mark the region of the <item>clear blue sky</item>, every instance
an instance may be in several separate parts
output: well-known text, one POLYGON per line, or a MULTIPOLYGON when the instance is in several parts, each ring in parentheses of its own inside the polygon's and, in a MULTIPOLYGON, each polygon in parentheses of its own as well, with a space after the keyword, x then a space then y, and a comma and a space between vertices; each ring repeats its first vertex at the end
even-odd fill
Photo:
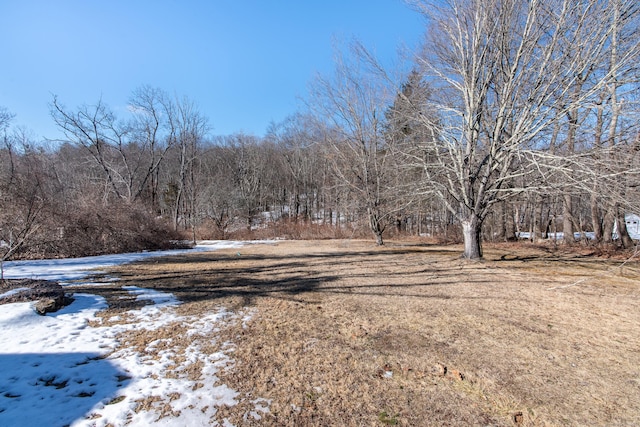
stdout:
POLYGON ((213 134, 228 134, 240 131, 262 136, 271 121, 278 122, 296 111, 309 83, 317 73, 329 73, 333 70, 334 41, 358 38, 383 61, 392 61, 401 45, 413 47, 420 41, 423 31, 423 19, 400 0, 46 0, 1 0, 0 8, 0 104, 16 114, 14 123, 32 130, 36 139, 41 137, 56 138, 60 136, 49 114, 49 104, 54 93, 67 108, 94 103, 101 97, 115 112, 123 116, 126 103, 134 89, 142 85, 149 85, 194 101, 209 120, 213 134))

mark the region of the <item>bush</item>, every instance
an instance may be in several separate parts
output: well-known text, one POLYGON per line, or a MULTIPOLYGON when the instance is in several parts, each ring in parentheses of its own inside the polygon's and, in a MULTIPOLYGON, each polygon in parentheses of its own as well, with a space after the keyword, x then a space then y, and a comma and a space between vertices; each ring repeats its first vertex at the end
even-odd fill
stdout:
POLYGON ((121 203, 104 210, 101 206, 92 206, 78 207, 73 213, 52 215, 41 226, 38 231, 14 258, 41 258, 76 257, 149 250, 169 249, 176 246, 174 242, 183 240, 183 235, 175 232, 164 222, 138 206, 121 203))

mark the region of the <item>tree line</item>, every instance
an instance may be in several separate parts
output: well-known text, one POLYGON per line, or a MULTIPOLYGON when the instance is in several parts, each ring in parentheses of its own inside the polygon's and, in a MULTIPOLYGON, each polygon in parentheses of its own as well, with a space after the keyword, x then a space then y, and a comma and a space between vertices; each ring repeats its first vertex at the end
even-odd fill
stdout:
POLYGON ((384 66, 357 41, 341 51, 333 73, 313 80, 304 109, 270 127, 263 137, 240 133, 212 137, 209 122, 192 100, 171 96, 159 88, 144 86, 132 92, 126 117, 118 116, 103 102, 68 108, 58 96, 51 101, 51 116, 66 138, 48 146, 32 142, 25 131, 11 127, 12 116, 7 109, 0 110, 3 145, 0 149, 0 236, 3 260, 10 257, 71 256, 166 247, 172 240, 241 237, 349 237, 370 233, 380 245, 390 234, 427 235, 450 241, 463 240, 465 258, 481 258, 483 240, 514 240, 522 231, 535 240, 561 231, 567 244, 589 231, 597 244, 612 245, 615 225, 621 246, 633 245, 625 228, 624 213, 640 212, 640 133, 637 127, 639 62, 639 8, 633 0, 425 0, 410 3, 425 19, 425 39, 408 61, 394 69, 384 66))

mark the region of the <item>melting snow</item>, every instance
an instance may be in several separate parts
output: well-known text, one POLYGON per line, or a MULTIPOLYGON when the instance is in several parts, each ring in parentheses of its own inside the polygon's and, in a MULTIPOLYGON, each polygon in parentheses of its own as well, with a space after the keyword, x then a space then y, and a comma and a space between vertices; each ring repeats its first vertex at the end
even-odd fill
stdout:
POLYGON ((103 269, 123 264, 160 256, 169 256, 195 252, 217 250, 227 248, 239 248, 246 244, 259 243, 270 243, 271 241, 242 242, 236 241, 201 241, 194 249, 183 249, 163 251, 150 251, 133 253, 104 255, 91 257, 56 259, 35 260, 31 261, 9 261, 4 263, 4 275, 5 279, 20 278, 26 278, 65 281, 69 281, 81 279, 91 274, 101 273, 103 269))
MULTIPOLYGON (((30 302, 0 305, 0 426, 46 426, 103 427, 109 425, 150 426, 199 426, 218 425, 214 418, 219 406, 237 404, 238 393, 219 381, 216 375, 219 370, 233 363, 224 351, 229 351, 229 344, 217 343, 212 336, 222 323, 234 319, 240 322, 249 320, 245 313, 234 314, 223 309, 205 316, 177 316, 173 308, 180 302, 171 294, 133 286, 124 288, 141 300, 149 300, 154 304, 114 317, 101 326, 94 314, 108 306, 103 298, 88 294, 74 294, 75 301, 60 311, 42 317, 35 313, 30 302), (151 330, 184 326, 190 343, 185 349, 168 339, 148 342, 142 352, 133 347, 123 347, 117 338, 125 332, 151 330), (192 365, 201 374, 196 377, 189 370, 192 365), (212 345, 220 350, 210 351, 212 345)), ((5 276, 10 277, 33 277, 60 280, 74 280, 86 276, 96 269, 168 253, 151 252, 146 253, 63 260, 6 263, 5 276)), ((224 247, 240 247, 240 242, 208 242, 195 250, 212 250, 224 247)), ((269 401, 256 400, 255 411, 250 414, 255 419, 268 410, 269 401)), ((229 420, 224 419, 221 425, 230 426, 229 420)), ((170 251, 170 255, 185 251, 170 251)))
POLYGON ((19 288, 16 288, 8 291, 4 293, 0 294, 0 298, 4 298, 21 292, 27 290, 29 290, 29 288, 23 287, 19 288))

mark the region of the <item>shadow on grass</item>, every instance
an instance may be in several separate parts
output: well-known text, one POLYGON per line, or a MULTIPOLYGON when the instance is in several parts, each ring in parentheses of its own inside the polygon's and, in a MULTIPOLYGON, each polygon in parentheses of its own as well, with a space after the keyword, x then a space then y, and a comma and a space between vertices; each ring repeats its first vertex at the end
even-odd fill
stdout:
MULTIPOLYGON (((107 298, 111 307, 128 308, 127 304, 141 303, 126 295, 121 286, 132 285, 174 294, 182 302, 191 302, 236 297, 242 298, 243 305, 252 305, 256 298, 270 297, 314 303, 306 298, 300 298, 304 294, 325 293, 379 296, 406 296, 422 298, 451 298, 447 295, 422 292, 420 288, 442 285, 461 285, 459 270, 441 264, 458 260, 459 254, 457 249, 428 251, 422 246, 404 246, 364 251, 360 250, 323 253, 316 252, 276 255, 229 253, 201 253, 184 256, 160 258, 144 262, 149 268, 140 272, 123 269, 119 275, 120 280, 110 285, 80 290, 102 295, 107 298), (407 284, 406 275, 418 275, 422 282, 407 284)), ((482 278, 466 277, 464 283, 486 284, 482 278)))

